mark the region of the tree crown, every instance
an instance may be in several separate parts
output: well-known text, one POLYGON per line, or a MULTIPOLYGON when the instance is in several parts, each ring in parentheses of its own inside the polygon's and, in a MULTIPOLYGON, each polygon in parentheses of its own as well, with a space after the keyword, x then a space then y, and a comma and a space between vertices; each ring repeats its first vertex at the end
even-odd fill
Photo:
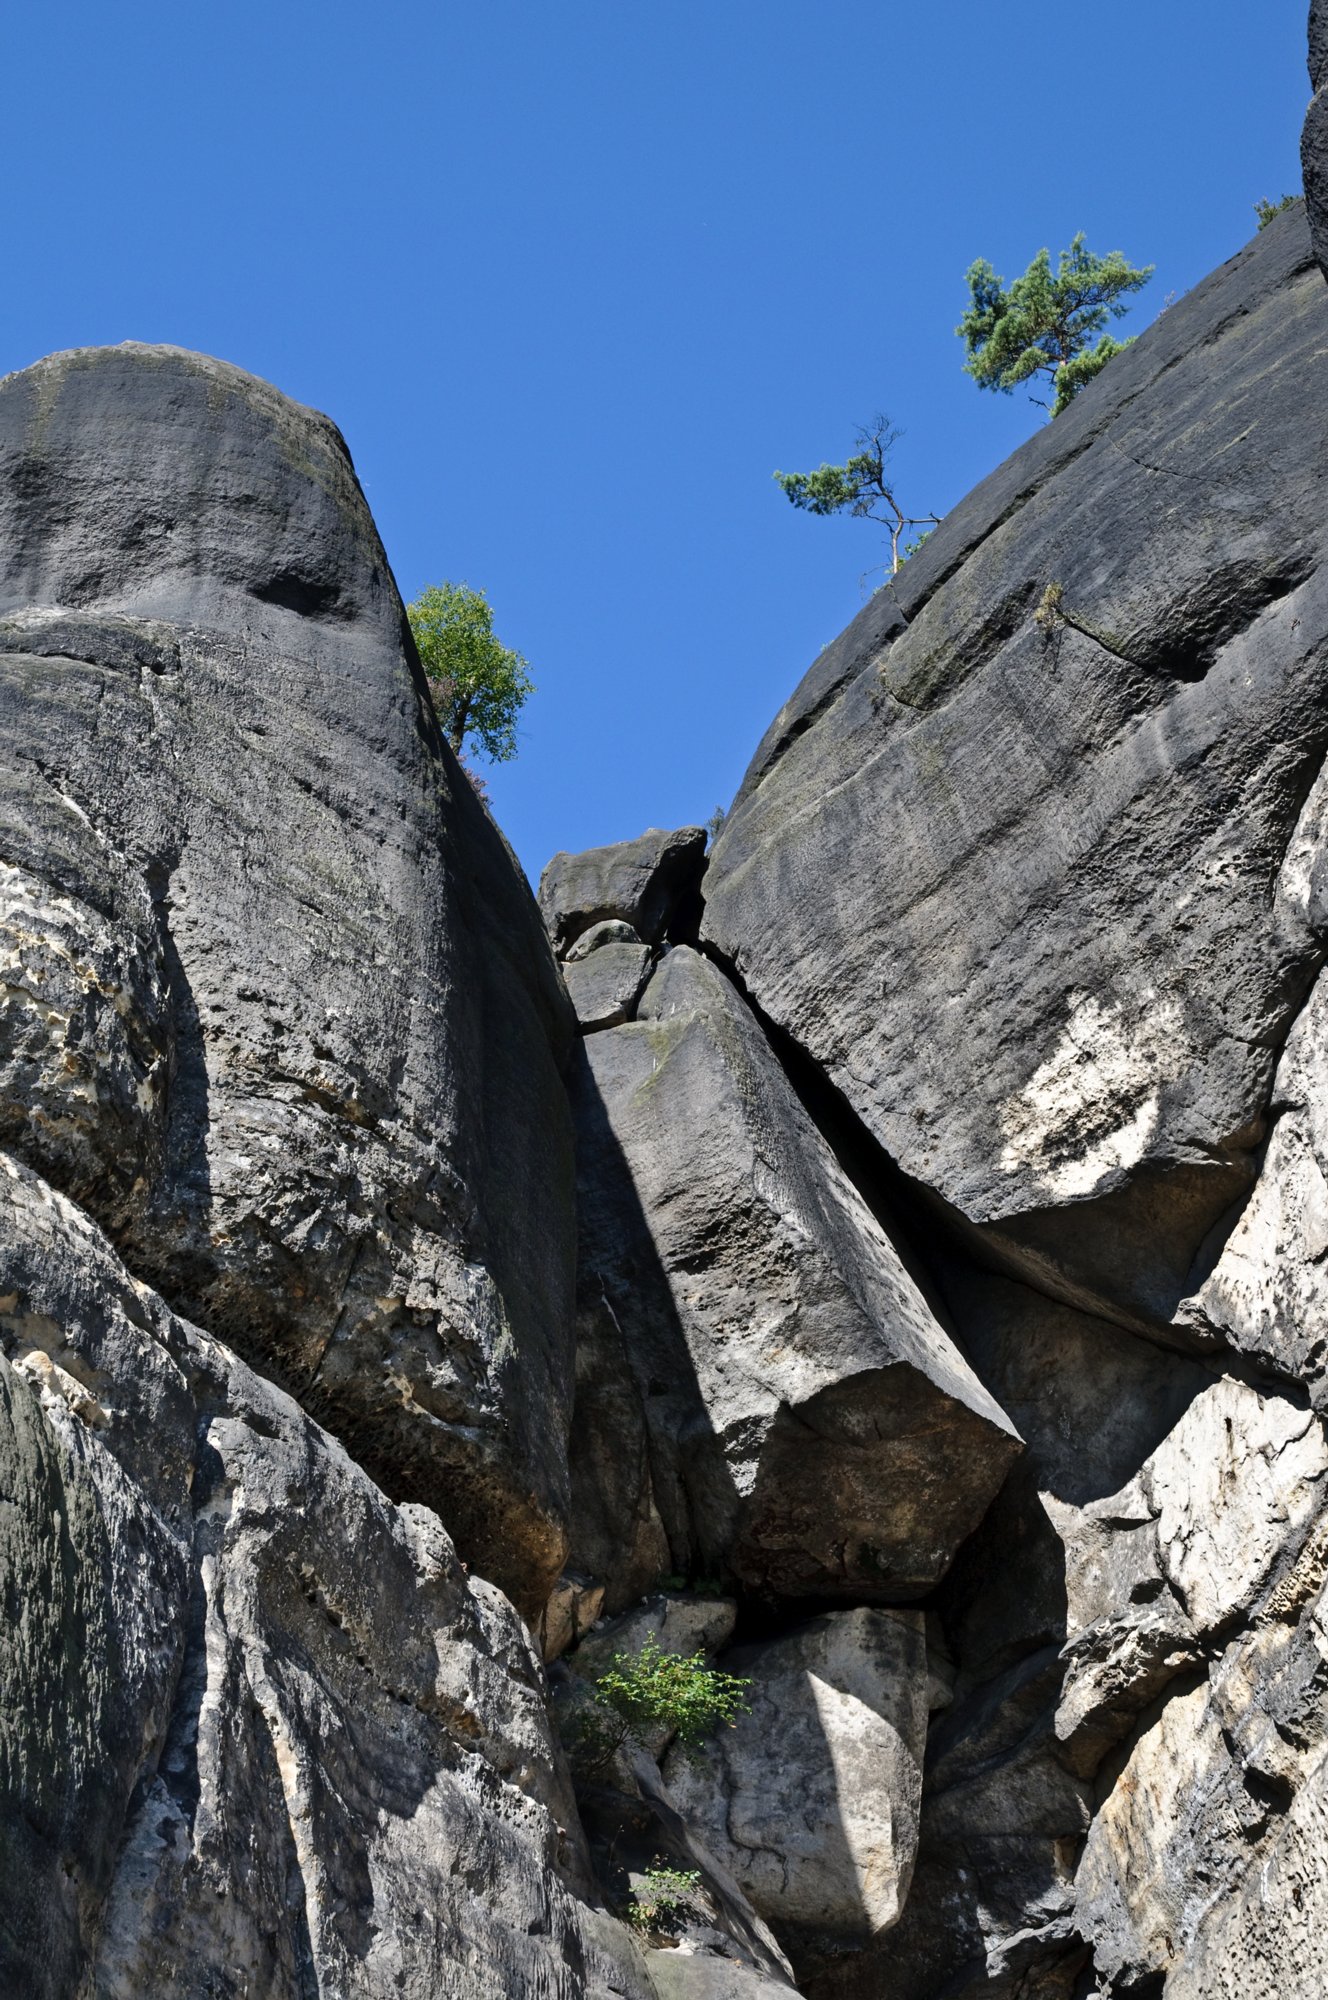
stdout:
POLYGON ((458 756, 469 738, 493 762, 509 761, 517 755, 516 718, 534 686, 524 656, 502 645, 493 630, 493 611, 483 591, 446 581, 426 587, 406 610, 422 666, 432 686, 441 727, 458 756))
POLYGON ((1046 376, 1055 394, 1050 413, 1056 416, 1128 341, 1118 341, 1105 331, 1109 320, 1127 312, 1126 298, 1146 285, 1155 267, 1133 268, 1119 250, 1100 258, 1087 250, 1082 232, 1060 256, 1055 273, 1047 249, 1040 250, 1023 275, 1008 286, 986 259, 976 260, 967 273, 971 304, 956 330, 967 347, 966 370, 981 387, 1006 392, 1038 375, 1046 376))
POLYGON ((774 473, 774 477, 792 504, 815 515, 827 516, 847 511, 853 517, 874 519, 887 527, 890 536, 892 573, 896 573, 907 555, 925 539, 925 534, 901 551, 900 542, 905 528, 935 526, 940 518, 932 514, 919 517, 906 516, 897 500, 887 462, 890 451, 901 435, 881 413, 869 425, 860 427, 855 438, 860 449, 842 465, 823 464, 811 473, 774 473))

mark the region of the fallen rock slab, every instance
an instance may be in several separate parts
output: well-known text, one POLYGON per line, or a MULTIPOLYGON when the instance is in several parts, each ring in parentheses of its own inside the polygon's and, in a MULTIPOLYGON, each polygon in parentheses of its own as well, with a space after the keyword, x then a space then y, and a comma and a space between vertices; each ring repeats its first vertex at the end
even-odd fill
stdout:
POLYGON ((811 1123, 749 1012, 720 971, 683 946, 670 953, 646 990, 635 1023, 587 1038, 574 1082, 581 1183, 580 1294, 615 1326, 636 1381, 649 1440, 651 1489, 681 1576, 740 1581, 779 1596, 883 1600, 919 1594, 944 1574, 960 1541, 977 1525, 1020 1447, 1013 1429, 936 1321, 898 1254, 811 1123))

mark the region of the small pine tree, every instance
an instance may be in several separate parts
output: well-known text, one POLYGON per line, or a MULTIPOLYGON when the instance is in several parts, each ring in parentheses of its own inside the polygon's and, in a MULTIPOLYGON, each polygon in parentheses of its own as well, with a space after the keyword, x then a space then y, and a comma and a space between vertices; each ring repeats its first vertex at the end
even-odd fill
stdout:
POLYGON ((872 519, 888 527, 891 550, 891 573, 896 575, 904 559, 926 539, 925 534, 901 550, 901 541, 906 529, 939 525, 939 517, 932 513, 919 517, 906 516, 896 498, 893 479, 886 470, 889 453, 902 434, 880 413, 869 426, 860 427, 855 437, 860 450, 841 466, 826 464, 807 474, 774 473, 774 477, 792 504, 812 514, 827 516, 847 511, 852 517, 872 519))
POLYGON ((1295 204, 1299 197, 1294 194, 1287 194, 1275 202, 1263 199, 1257 200, 1254 205, 1259 231, 1263 230, 1281 213, 1295 204))
POLYGON ((1048 250, 1043 249, 1009 288, 985 259, 976 260, 967 273, 971 304, 956 330, 967 347, 966 370, 980 387, 1007 393, 1038 376, 1045 376, 1054 395, 1049 412, 1057 416, 1129 341, 1118 341, 1105 331, 1109 319, 1127 312, 1126 298, 1146 285, 1155 267, 1133 268, 1118 250, 1101 258, 1087 251, 1082 232, 1061 255, 1054 275, 1048 250))

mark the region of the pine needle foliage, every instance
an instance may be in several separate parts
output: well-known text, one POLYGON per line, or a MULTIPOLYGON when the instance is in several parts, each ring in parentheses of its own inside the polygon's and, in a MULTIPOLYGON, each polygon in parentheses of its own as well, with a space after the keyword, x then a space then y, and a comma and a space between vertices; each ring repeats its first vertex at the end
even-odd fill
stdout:
POLYGON ((1295 194, 1287 194, 1275 202, 1264 199, 1257 200, 1254 204, 1258 227, 1260 231, 1267 227, 1278 215, 1294 205, 1298 198, 1295 194))
POLYGON ((1053 393, 1049 411, 1058 416, 1114 355, 1132 342, 1116 340, 1106 329, 1110 319, 1125 315, 1128 297, 1142 288, 1152 276, 1154 267, 1133 268, 1119 250, 1100 258, 1088 250, 1082 232, 1060 256, 1054 273, 1048 250, 1040 250, 1023 275, 1007 286, 986 259, 978 259, 966 273, 971 302, 956 331, 965 342, 968 358, 964 367, 980 387, 1007 393, 1024 383, 1043 376, 1053 393))
POLYGON ((461 583, 447 581, 426 587, 407 608, 407 615, 424 670, 432 686, 440 725, 458 757, 467 741, 494 762, 508 762, 517 755, 516 723, 521 707, 534 688, 524 656, 500 643, 493 629, 493 611, 483 591, 461 583))
POLYGON ((903 561, 927 538, 925 534, 900 549, 905 530, 922 526, 929 533, 940 521, 934 513, 915 518, 904 513, 895 493, 893 477, 888 472, 889 455, 902 433, 892 426, 886 416, 879 413, 869 425, 860 426, 856 434, 857 452, 842 465, 823 464, 811 473, 776 472, 773 476, 792 504, 812 514, 826 516, 847 512, 851 517, 872 519, 887 527, 891 548, 891 573, 896 575, 903 561))

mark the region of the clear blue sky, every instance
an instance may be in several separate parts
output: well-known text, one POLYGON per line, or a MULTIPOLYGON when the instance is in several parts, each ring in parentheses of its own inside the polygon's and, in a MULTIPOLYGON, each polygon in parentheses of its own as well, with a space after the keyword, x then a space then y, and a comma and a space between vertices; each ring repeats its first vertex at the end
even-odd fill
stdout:
POLYGON ((770 473, 843 457, 855 423, 883 406, 907 433, 894 459, 906 501, 943 512, 1041 420, 1026 401, 982 395, 962 373, 956 325, 968 262, 986 254, 1007 277, 1075 233, 1159 268, 1129 323, 1139 327, 1253 233, 1252 201, 1298 189, 1297 139, 1307 94, 1303 0, 1129 0, 1038 15, 961 0, 905 8, 882 0, 391 0, 377 8, 320 0, 71 1, 9 9, 5 30, 2 373, 58 348, 131 339, 176 342, 233 360, 332 415, 346 434, 404 593, 445 576, 485 586, 503 639, 529 655, 539 687, 524 716, 521 758, 491 778, 496 811, 532 877, 550 854, 704 817, 731 797, 763 727, 816 652, 853 615, 880 547, 870 525, 801 516, 777 492, 770 473))

